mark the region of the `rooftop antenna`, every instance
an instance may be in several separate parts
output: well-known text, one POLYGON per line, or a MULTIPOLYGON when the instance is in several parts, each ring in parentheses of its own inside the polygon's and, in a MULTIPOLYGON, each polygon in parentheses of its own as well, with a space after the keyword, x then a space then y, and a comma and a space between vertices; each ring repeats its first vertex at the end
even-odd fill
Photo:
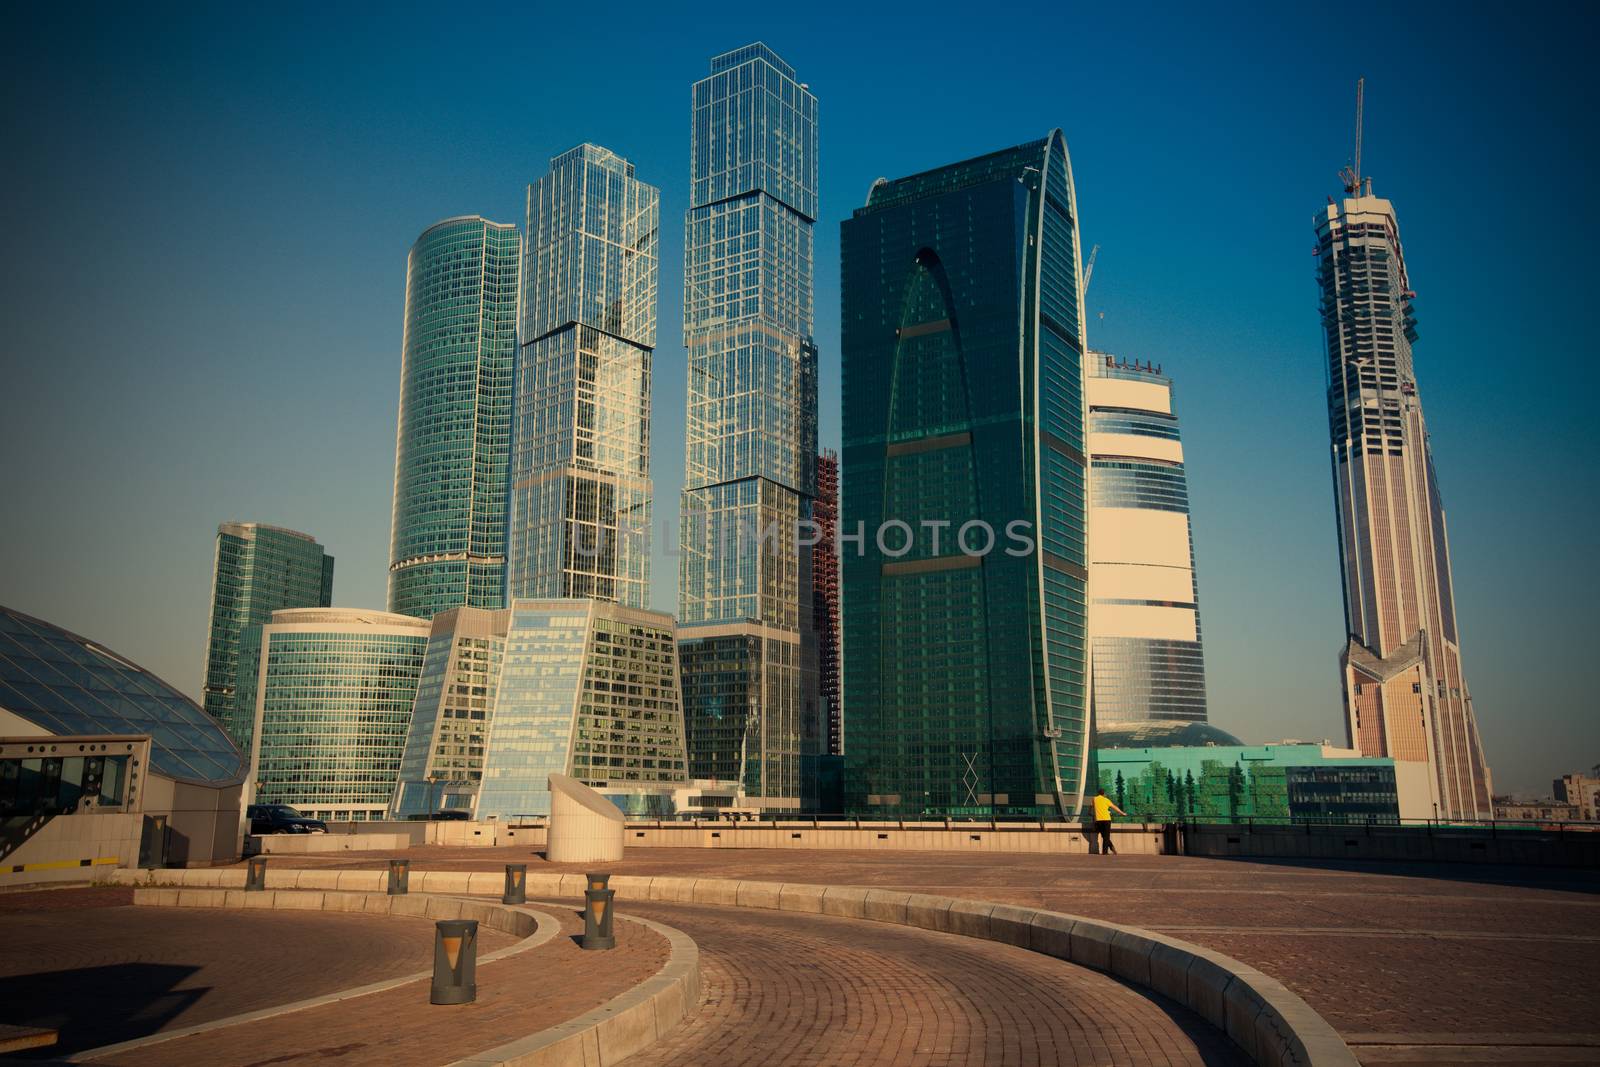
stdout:
POLYGON ((1362 196, 1362 129, 1364 94, 1364 77, 1360 77, 1357 84, 1356 106, 1355 146, 1353 166, 1348 166, 1339 172, 1346 193, 1355 196, 1362 196))

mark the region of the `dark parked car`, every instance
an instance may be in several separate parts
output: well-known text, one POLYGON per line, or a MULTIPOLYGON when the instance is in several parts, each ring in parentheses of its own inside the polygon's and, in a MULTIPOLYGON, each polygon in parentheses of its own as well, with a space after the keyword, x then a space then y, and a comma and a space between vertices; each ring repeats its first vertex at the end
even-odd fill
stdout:
POLYGON ((304 816, 290 805, 249 805, 247 812, 250 822, 250 833, 254 835, 292 833, 327 833, 327 827, 323 821, 304 816))

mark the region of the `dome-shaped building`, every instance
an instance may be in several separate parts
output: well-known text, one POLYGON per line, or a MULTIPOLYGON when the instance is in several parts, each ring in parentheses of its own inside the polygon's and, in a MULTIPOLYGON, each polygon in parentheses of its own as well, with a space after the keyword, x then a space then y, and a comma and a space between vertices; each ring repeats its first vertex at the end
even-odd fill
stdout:
POLYGON ((249 771, 243 754, 199 705, 145 669, 93 641, 17 611, 0 606, 0 816, 23 828, 0 843, 0 882, 87 877, 81 868, 146 865, 203 865, 234 860, 240 852, 242 786, 249 771))

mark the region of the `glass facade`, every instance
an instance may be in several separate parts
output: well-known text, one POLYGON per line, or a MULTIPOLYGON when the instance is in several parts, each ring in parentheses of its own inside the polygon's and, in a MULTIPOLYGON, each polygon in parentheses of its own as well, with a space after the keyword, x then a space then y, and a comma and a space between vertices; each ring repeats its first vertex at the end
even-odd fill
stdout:
POLYGON ((1057 130, 1042 140, 873 187, 867 204, 842 225, 844 437, 840 526, 842 540, 846 802, 850 810, 887 817, 929 814, 1076 814, 1088 755, 1083 320, 1075 194, 1064 140, 1057 130))
POLYGON ((1152 822, 1179 819, 1224 822, 1399 824, 1402 793, 1393 759, 1351 757, 1348 750, 1327 750, 1315 744, 1251 745, 1209 743, 1200 747, 1097 747, 1098 787, 1128 814, 1121 819, 1152 822))
POLYGON ((1153 720, 1205 721, 1207 713, 1205 674, 1186 474, 1171 381, 1157 366, 1130 362, 1092 351, 1089 355, 1088 404, 1091 602, 1089 612, 1092 670, 1092 715, 1097 731, 1107 724, 1153 720))
POLYGON ((241 753, 216 722, 195 703, 147 671, 103 646, 24 614, 0 606, 0 710, 9 712, 54 735, 147 735, 152 739, 150 759, 154 772, 177 781, 216 785, 238 783, 247 771, 241 753))
POLYGON ((398 819, 445 809, 471 809, 481 779, 510 612, 458 607, 434 616, 401 764, 392 812, 398 819))
POLYGON ((528 188, 523 318, 512 441, 511 525, 508 596, 513 597, 596 597, 642 608, 648 600, 651 484, 649 476, 650 395, 658 281, 659 191, 635 179, 633 164, 606 149, 586 143, 552 159, 550 173, 528 188))
POLYGON ((449 219, 426 229, 413 246, 408 261, 388 599, 390 611, 427 619, 454 606, 501 608, 505 593, 507 498, 521 244, 515 225, 492 223, 476 216, 449 219))
POLYGON ((817 101, 787 64, 759 42, 712 59, 710 75, 691 89, 691 201, 686 220, 684 338, 688 364, 686 472, 681 508, 679 613, 692 776, 743 782, 751 801, 773 809, 798 808, 805 800, 804 770, 822 747, 811 600, 811 553, 799 543, 811 518, 816 477, 817 353, 813 340, 813 227, 817 210, 817 101))
POLYGON ((254 687, 246 688, 240 700, 239 678, 242 641, 247 630, 259 629, 277 609, 299 607, 326 607, 331 604, 334 560, 310 535, 257 523, 224 523, 218 527, 203 699, 206 712, 221 725, 242 751, 249 751, 254 717, 254 687))
POLYGON ((1430 764, 1435 782, 1437 815, 1487 819, 1493 812, 1489 780, 1471 698, 1462 670, 1445 515, 1413 364, 1417 319, 1395 214, 1390 201, 1372 196, 1369 181, 1363 192, 1328 206, 1316 216, 1320 309, 1325 336, 1331 448, 1348 639, 1341 661, 1350 740, 1365 754, 1430 764))
POLYGON ((255 772, 255 804, 289 804, 316 818, 381 819, 391 805, 430 632, 428 621, 382 612, 333 609, 281 610, 259 631, 261 645, 252 764, 255 772))
POLYGON ((670 792, 687 785, 685 742, 673 620, 668 616, 589 599, 516 600, 512 604, 477 812, 478 818, 549 814, 549 774, 567 774, 592 787, 616 795, 625 810, 644 809, 639 798, 654 794, 661 798, 658 810, 669 805, 670 792))

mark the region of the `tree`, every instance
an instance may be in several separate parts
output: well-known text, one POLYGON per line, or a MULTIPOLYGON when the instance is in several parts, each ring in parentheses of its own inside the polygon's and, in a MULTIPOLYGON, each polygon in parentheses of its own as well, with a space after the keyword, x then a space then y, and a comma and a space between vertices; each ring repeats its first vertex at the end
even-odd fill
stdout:
POLYGON ((1120 769, 1116 772, 1115 785, 1115 794, 1117 806, 1125 808, 1125 785, 1123 776, 1120 769))

